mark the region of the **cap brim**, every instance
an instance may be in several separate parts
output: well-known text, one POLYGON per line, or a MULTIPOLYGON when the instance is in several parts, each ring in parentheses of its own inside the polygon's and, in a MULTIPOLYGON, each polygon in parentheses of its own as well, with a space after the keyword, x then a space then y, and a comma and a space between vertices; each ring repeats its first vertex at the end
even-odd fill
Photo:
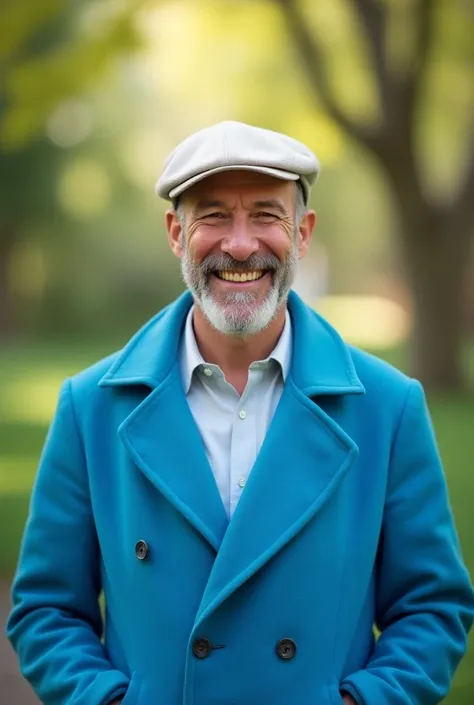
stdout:
MULTIPOLYGON (((269 167, 254 165, 245 165, 238 164, 234 165, 228 165, 208 170, 192 177, 174 188, 169 192, 168 197, 171 201, 195 184, 205 179, 214 174, 227 171, 251 171, 269 175, 278 179, 283 180, 297 181, 301 177, 295 173, 269 167)), ((157 193, 159 193, 157 184, 157 193)))

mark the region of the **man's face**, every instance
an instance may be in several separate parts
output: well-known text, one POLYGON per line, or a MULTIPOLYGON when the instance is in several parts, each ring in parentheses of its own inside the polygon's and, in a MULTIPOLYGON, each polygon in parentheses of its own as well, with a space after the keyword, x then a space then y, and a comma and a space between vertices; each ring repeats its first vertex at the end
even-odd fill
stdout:
POLYGON ((172 250, 180 257, 183 277, 197 304, 211 324, 222 333, 244 337, 260 332, 272 321, 285 301, 295 276, 298 259, 306 254, 314 220, 310 224, 311 214, 305 216, 301 224, 296 223, 296 186, 294 182, 282 181, 256 172, 232 171, 214 175, 198 183, 182 196, 180 214, 184 221, 182 229, 176 214, 171 211, 167 217, 168 228, 172 250))

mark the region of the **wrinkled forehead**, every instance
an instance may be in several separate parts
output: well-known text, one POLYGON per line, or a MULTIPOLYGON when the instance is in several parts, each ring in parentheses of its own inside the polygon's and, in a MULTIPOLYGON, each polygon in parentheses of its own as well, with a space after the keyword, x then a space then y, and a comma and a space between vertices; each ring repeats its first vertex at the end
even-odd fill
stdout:
POLYGON ((226 172, 216 173, 195 184, 182 194, 181 203, 195 204, 202 200, 219 200, 233 202, 244 199, 249 202, 264 200, 277 197, 285 204, 289 206, 295 202, 296 182, 283 180, 269 175, 251 171, 236 170, 226 172))

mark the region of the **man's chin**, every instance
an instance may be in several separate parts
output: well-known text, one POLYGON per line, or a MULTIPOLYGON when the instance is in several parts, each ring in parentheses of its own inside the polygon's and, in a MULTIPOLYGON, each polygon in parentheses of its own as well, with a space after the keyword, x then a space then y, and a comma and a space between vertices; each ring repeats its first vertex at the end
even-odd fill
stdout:
POLYGON ((234 303, 216 301, 214 297, 206 297, 198 303, 199 307, 206 318, 214 328, 223 334, 239 337, 246 337, 257 334, 267 327, 274 316, 273 305, 271 310, 263 303, 254 301, 250 302, 232 302, 234 303))
POLYGON ((257 317, 265 307, 265 302, 259 301, 254 298, 247 297, 247 296, 240 298, 241 294, 237 294, 237 298, 227 298, 223 299, 219 297, 207 297, 206 304, 216 310, 229 321, 232 320, 250 321, 257 317))

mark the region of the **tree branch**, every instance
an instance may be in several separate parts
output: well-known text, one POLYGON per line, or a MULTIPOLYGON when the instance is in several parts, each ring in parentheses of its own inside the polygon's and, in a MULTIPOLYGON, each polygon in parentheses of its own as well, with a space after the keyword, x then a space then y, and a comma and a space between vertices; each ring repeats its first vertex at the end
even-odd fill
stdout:
POLYGON ((329 80, 324 53, 319 42, 312 34, 302 13, 298 8, 296 0, 276 0, 282 10, 289 31, 292 36, 302 64, 312 88, 314 97, 320 100, 331 118, 354 139, 362 143, 372 151, 376 151, 378 136, 377 130, 372 126, 367 126, 352 119, 344 112, 336 99, 329 80))
POLYGON ((466 156, 466 161, 464 175, 456 197, 449 210, 449 214, 448 225, 451 232, 456 232, 457 235, 467 238, 474 236, 474 210, 473 206, 474 198, 474 49, 474 45, 470 44, 471 52, 468 59, 468 63, 466 67, 469 73, 469 78, 468 85, 470 86, 469 105, 469 112, 466 131, 467 135, 463 152, 466 156))
POLYGON ((435 0, 418 0, 418 4, 416 14, 416 30, 418 51, 417 55, 418 73, 421 73, 425 71, 433 42, 434 34, 435 4, 435 0))
POLYGON ((473 206, 474 196, 474 107, 473 105, 471 124, 466 147, 466 151, 469 156, 467 162, 467 167, 465 171, 465 175, 457 196, 450 210, 456 225, 452 225, 461 236, 464 232, 467 237, 471 236, 474 229, 474 210, 473 206))
POLYGON ((405 99, 401 107, 412 117, 416 107, 421 88, 425 82, 428 63, 434 39, 435 0, 417 0, 413 14, 415 45, 415 49, 411 69, 406 76, 404 81, 401 81, 400 88, 400 95, 404 95, 405 99))
POLYGON ((353 6, 357 13, 361 23, 364 27, 369 43, 371 57, 373 70, 376 77, 379 91, 381 109, 384 122, 390 110, 391 95, 393 91, 393 82, 388 70, 386 50, 386 40, 387 8, 385 3, 374 0, 351 0, 353 6))

